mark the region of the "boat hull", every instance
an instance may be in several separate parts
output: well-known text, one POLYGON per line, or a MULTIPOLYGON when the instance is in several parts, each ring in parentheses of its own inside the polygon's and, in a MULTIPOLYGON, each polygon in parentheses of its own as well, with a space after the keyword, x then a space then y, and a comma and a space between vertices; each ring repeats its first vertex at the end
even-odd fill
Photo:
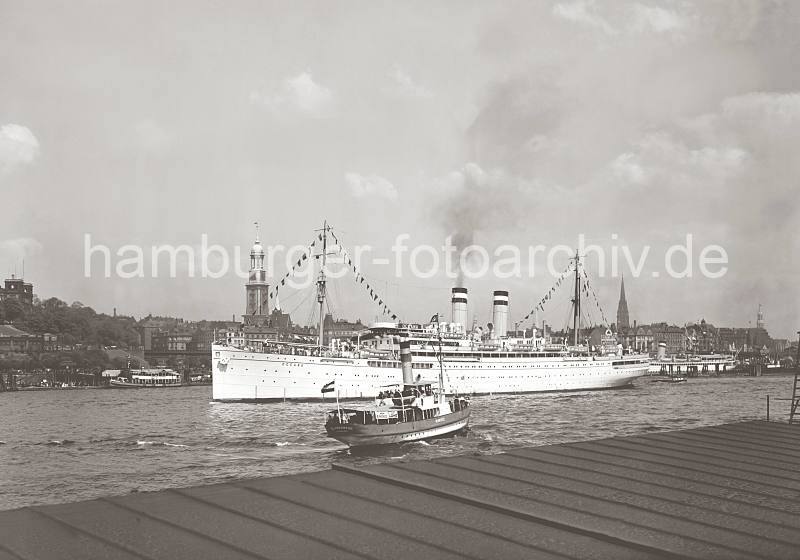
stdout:
POLYGON ((648 370, 648 374, 693 373, 707 375, 725 373, 729 370, 734 368, 736 364, 735 358, 728 356, 699 356, 694 358, 662 359, 656 359, 652 361, 648 370))
POLYGON ((122 382, 112 380, 108 383, 110 388, 130 389, 146 389, 161 388, 180 387, 183 385, 179 383, 175 384, 138 384, 134 383, 122 382))
MULTIPOLYGON (((338 398, 343 400, 372 398, 386 385, 403 383, 400 367, 375 367, 382 361, 365 358, 336 358, 251 352, 228 346, 215 345, 212 351, 213 377, 213 399, 218 401, 247 402, 298 400, 318 401, 338 398), (335 393, 321 394, 322 387, 333 380, 335 393)), ((443 374, 444 388, 447 393, 474 395, 612 389, 628 386, 648 371, 649 359, 634 362, 621 359, 552 357, 529 359, 524 358, 496 359, 467 358, 445 362, 443 374)), ((438 374, 438 366, 432 358, 428 363, 433 367, 416 369, 424 361, 420 358, 415 364, 414 373, 425 377, 438 374)))
POLYGON ((424 440, 449 435, 465 429, 468 425, 470 416, 470 408, 428 419, 392 424, 351 424, 326 426, 327 435, 352 447, 394 444, 424 440))

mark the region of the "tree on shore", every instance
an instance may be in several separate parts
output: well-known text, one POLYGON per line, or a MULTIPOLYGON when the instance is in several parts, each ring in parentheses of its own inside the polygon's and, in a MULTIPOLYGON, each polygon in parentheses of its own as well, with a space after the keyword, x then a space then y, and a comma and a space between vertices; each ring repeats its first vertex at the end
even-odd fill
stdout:
POLYGON ((32 334, 53 334, 59 336, 59 343, 63 345, 112 346, 127 348, 138 346, 140 342, 135 318, 124 316, 112 316, 97 313, 90 307, 85 306, 79 302, 74 302, 71 306, 57 298, 50 298, 31 305, 25 305, 15 300, 0 301, 0 322, 8 322, 23 330, 32 334))

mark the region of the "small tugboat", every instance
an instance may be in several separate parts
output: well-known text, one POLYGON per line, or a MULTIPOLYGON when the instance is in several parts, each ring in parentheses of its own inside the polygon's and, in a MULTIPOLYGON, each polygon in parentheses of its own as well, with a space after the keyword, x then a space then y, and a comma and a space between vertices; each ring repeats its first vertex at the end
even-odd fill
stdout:
POLYGON ((412 370, 411 345, 409 341, 400 341, 400 355, 403 378, 403 385, 388 386, 377 397, 372 405, 356 408, 343 408, 337 404, 337 408, 327 413, 325 427, 328 436, 354 447, 418 441, 454 433, 467 427, 470 415, 469 399, 455 396, 448 400, 442 389, 441 368, 438 386, 429 381, 414 380, 412 370))

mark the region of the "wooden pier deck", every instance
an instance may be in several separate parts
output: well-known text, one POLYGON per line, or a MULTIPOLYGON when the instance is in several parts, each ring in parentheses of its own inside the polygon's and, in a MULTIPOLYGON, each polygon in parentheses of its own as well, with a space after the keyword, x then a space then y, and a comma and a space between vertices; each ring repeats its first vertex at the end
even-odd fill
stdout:
POLYGON ((800 558, 800 426, 756 421, 680 431, 520 449, 492 456, 466 456, 354 468, 337 466, 328 471, 122 496, 69 504, 29 507, 0 513, 0 559, 131 558, 198 559, 273 558, 434 559, 445 558, 506 559, 554 558, 633 559, 660 558, 800 558))

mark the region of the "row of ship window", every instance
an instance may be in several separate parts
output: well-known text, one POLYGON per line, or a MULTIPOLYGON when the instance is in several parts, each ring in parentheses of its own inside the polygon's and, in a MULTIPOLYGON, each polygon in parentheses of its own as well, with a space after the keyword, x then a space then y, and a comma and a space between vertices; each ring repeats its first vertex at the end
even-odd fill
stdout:
MULTIPOLYGON (((548 357, 553 358, 562 357, 562 354, 545 352, 539 353, 520 353, 504 352, 484 353, 480 352, 468 353, 448 353, 446 352, 442 354, 444 358, 539 358, 548 357)), ((417 356, 438 357, 438 352, 421 351, 412 352, 412 356, 417 356)))
MULTIPOLYGON (((386 368, 400 368, 402 363, 395 361, 383 361, 369 360, 367 365, 371 367, 386 368)), ((412 363, 412 369, 431 369, 434 365, 431 363, 412 363)))
MULTIPOLYGON (((364 377, 379 377, 379 374, 364 374, 364 377)), ((419 366, 428 366, 424 369, 430 369, 433 364, 416 364, 419 366)), ((479 366, 463 366, 458 369, 475 368, 479 366)), ((502 366, 504 368, 523 367, 521 366, 502 366)), ((355 377, 359 377, 362 375, 358 373, 352 375, 355 377)), ((338 376, 344 374, 337 373, 333 373, 333 375, 338 376)), ((249 368, 245 368, 245 372, 249 372, 249 368)), ((267 369, 263 369, 263 373, 267 373, 267 369)), ((307 375, 311 375, 311 371, 307 371, 307 375)), ((591 375, 586 373, 582 373, 579 375, 591 375)), ((372 366, 375 367, 389 367, 387 366, 372 366)), ((273 373, 278 373, 277 368, 273 373)), ((291 369, 286 373, 291 374, 291 369)), ((561 375, 566 375, 565 373, 561 373, 561 375)), ((537 365, 537 368, 542 367, 537 365)), ((497 369, 492 367, 491 369, 497 369)), ((500 376, 501 379, 504 376, 500 376)))

